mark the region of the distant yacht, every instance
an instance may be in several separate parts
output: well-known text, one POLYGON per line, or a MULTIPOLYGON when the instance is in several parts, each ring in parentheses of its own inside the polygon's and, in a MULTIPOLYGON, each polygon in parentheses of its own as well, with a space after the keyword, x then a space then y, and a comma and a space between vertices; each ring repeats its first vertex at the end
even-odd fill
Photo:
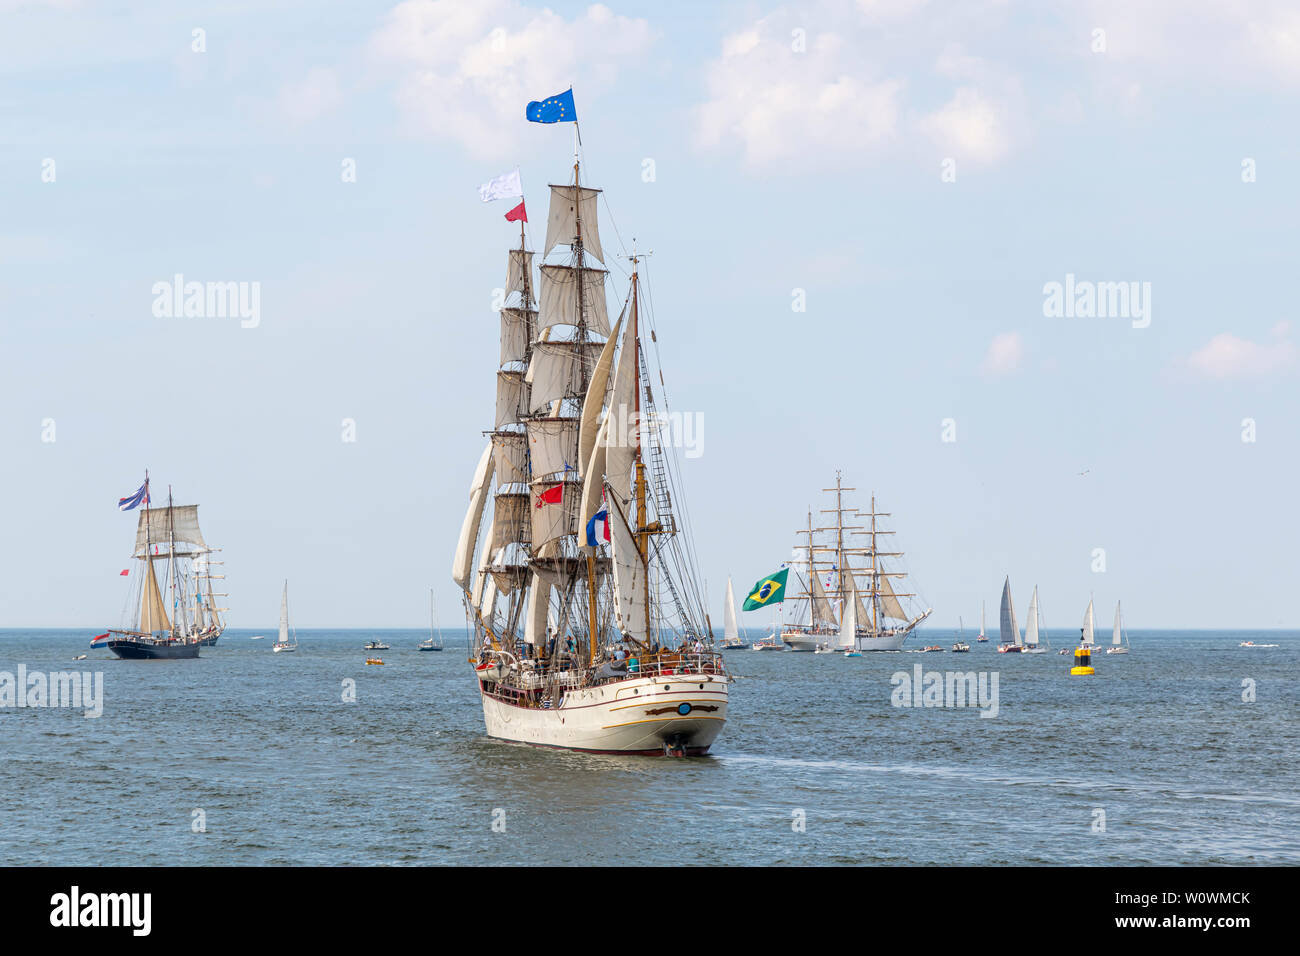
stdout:
POLYGON ((1004 588, 1002 593, 1000 611, 1000 641, 997 649, 999 653, 1021 652, 1023 648, 1021 637, 1016 620, 1009 585, 1009 575, 1004 582, 1004 588))
POLYGON ((987 643, 988 639, 985 632, 985 604, 982 600, 981 605, 981 624, 979 634, 977 638, 977 643, 987 643))
POLYGON ((1040 618, 1037 587, 1035 585, 1028 611, 1028 620, 1025 628, 1023 654, 1044 654, 1050 647, 1045 634, 1042 635, 1042 641, 1040 645, 1040 618))
POLYGON ((287 593, 287 579, 284 585, 280 614, 278 639, 273 645, 273 652, 277 653, 297 651, 298 647, 295 629, 291 642, 288 618, 287 593))
POLYGON ((1085 613, 1084 624, 1081 630, 1081 645, 1093 650, 1096 646, 1095 641, 1095 631, 1094 608, 1093 601, 1091 597, 1085 613))
POLYGON ((434 606, 433 588, 430 588, 431 630, 429 638, 419 643, 418 650, 423 652, 432 651, 443 651, 443 644, 440 633, 437 629, 436 624, 436 614, 434 606))
POLYGON ((363 649, 370 650, 386 650, 391 649, 389 645, 377 639, 373 639, 365 644, 363 649))
POLYGON ((1113 631, 1112 646, 1106 649, 1106 654, 1125 654, 1129 652, 1130 648, 1126 633, 1122 629, 1121 602, 1117 602, 1113 631))
POLYGON ((952 651, 956 653, 969 652, 971 647, 964 639, 964 624, 959 615, 959 633, 956 640, 952 646, 952 651))
POLYGON ((723 649, 742 649, 747 645, 739 636, 732 579, 728 576, 726 589, 724 609, 724 636, 722 644, 723 649))

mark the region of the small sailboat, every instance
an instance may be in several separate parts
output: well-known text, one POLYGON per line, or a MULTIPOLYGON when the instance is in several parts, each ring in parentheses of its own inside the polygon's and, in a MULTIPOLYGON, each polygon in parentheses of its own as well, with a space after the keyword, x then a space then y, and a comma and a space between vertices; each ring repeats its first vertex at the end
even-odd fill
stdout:
POLYGON ((970 645, 964 639, 964 624, 959 615, 959 633, 957 641, 952 646, 952 651, 956 653, 966 652, 970 652, 970 645))
POLYGON ((1004 583, 1004 589, 1002 593, 1000 611, 1000 642, 997 649, 999 653, 1021 652, 1023 648, 1021 637, 1016 620, 1009 585, 1009 575, 1004 583))
POLYGON ((857 644, 857 607, 859 602, 855 584, 850 576, 849 583, 849 592, 845 601, 841 617, 841 623, 838 641, 838 649, 842 651, 846 657, 851 656, 860 656, 857 644))
POLYGON ((1095 648, 1095 626, 1093 601, 1091 597, 1085 613, 1083 628, 1081 628, 1081 645, 1088 647, 1090 649, 1095 648))
POLYGON ((1122 629, 1121 602, 1117 602, 1113 631, 1112 646, 1106 649, 1106 654, 1124 654, 1129 652, 1130 648, 1127 636, 1122 629))
POLYGON ((432 651, 443 651, 443 644, 440 633, 437 628, 436 623, 436 614, 434 604, 433 588, 430 589, 431 630, 429 638, 419 643, 417 647, 419 651, 423 652, 432 651))
POLYGON ((1046 653, 1050 646, 1044 633, 1040 644, 1040 616, 1039 612, 1037 587, 1035 585, 1028 611, 1028 619, 1024 635, 1024 646, 1021 652, 1027 654, 1039 654, 1046 653))
POLYGON ((785 647, 780 638, 781 631, 780 606, 775 609, 776 615, 769 634, 760 640, 750 645, 752 651, 784 651, 785 647))
POLYGON ((985 605, 983 601, 981 603, 981 625, 977 641, 979 643, 987 643, 988 639, 985 633, 985 605))
POLYGON ((291 641, 288 619, 287 592, 287 579, 283 588, 279 625, 279 638, 273 645, 273 652, 276 653, 297 651, 298 647, 295 629, 291 641))
POLYGON ((724 637, 722 645, 723 649, 742 649, 746 646, 744 641, 739 636, 732 579, 729 575, 727 582, 724 609, 724 637))

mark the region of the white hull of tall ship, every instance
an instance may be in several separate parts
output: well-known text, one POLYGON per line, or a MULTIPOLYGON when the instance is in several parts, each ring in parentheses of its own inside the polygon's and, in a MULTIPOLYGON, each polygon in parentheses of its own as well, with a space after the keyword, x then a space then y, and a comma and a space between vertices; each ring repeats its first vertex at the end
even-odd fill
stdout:
POLYGON ((635 678, 567 691, 558 708, 523 707, 491 695, 487 684, 479 682, 488 736, 538 746, 607 754, 704 756, 723 729, 727 714, 729 679, 724 675, 696 672, 635 678))
POLYGON ((816 650, 819 644, 824 644, 834 636, 826 633, 818 633, 802 631, 783 631, 781 635, 781 641, 793 651, 798 652, 812 652, 816 650))
POLYGON ((892 635, 858 636, 855 641, 856 649, 860 651, 898 651, 902 650, 904 642, 910 631, 896 633, 892 635))

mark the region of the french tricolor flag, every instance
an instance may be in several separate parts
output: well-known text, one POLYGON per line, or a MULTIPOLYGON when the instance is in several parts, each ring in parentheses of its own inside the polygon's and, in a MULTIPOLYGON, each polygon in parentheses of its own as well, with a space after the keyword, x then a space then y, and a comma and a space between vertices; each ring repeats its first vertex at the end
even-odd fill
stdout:
POLYGON ((142 503, 149 504, 150 500, 148 489, 148 480, 146 479, 145 483, 135 492, 129 496, 119 499, 118 506, 120 511, 124 511, 131 510, 137 507, 142 503))
POLYGON ((600 543, 597 539, 596 526, 597 522, 603 523, 603 538, 606 542, 610 541, 609 522, 607 509, 603 509, 595 514, 588 522, 586 528, 586 542, 589 547, 597 547, 600 543))

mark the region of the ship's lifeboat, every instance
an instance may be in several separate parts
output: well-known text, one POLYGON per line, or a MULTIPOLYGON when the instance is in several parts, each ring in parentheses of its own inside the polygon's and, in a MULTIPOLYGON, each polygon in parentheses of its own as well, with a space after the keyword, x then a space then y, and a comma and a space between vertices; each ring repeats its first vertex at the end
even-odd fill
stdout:
POLYGON ((504 668, 500 661, 488 661, 480 664, 475 667, 476 674, 481 681, 489 683, 493 683, 499 680, 502 676, 504 668))

